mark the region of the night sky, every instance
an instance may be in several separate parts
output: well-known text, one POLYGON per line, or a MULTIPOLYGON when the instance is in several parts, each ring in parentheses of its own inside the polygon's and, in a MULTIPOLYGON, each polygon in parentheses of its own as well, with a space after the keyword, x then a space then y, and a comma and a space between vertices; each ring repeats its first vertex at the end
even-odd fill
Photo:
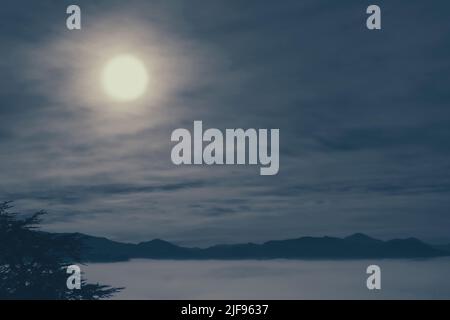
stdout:
POLYGON ((382 8, 382 30, 371 31, 366 28, 366 7, 374 1, 249 1, 166 1, 6 1, 0 4, 1 71, 0 84, 0 200, 14 200, 16 210, 28 213, 46 209, 45 230, 61 232, 79 232, 131 242, 160 238, 186 245, 259 241, 314 235, 342 236, 362 232, 382 239, 413 236, 432 242, 450 242, 450 3, 446 1, 375 1, 382 8), (280 170, 277 176, 260 176, 258 166, 174 166, 171 160, 171 132, 178 128, 192 129, 194 120, 202 120, 205 128, 280 128, 280 170), (117 103, 106 99, 99 85, 100 70, 107 59, 121 52, 130 52, 140 57, 149 66, 150 82, 146 96, 133 103, 117 103), (66 6, 77 3, 82 9, 82 30, 69 31, 66 27, 66 6))

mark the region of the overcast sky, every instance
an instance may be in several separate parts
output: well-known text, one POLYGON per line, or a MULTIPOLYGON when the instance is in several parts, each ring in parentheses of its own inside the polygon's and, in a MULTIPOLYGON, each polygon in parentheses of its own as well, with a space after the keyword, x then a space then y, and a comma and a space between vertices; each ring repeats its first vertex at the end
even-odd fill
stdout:
POLYGON ((342 236, 357 232, 383 238, 414 236, 432 242, 449 242, 450 212, 450 40, 449 5, 446 1, 375 1, 382 9, 382 31, 368 31, 365 25, 367 1, 162 1, 16 1, 2 1, 0 13, 1 70, 0 85, 0 198, 15 201, 16 209, 26 212, 42 209, 49 211, 45 224, 47 230, 62 232, 80 232, 133 242, 161 238, 183 244, 200 246, 221 242, 261 241, 312 235, 342 236), (193 120, 202 120, 205 128, 280 128, 280 173, 276 176, 260 176, 258 166, 195 167, 173 165, 170 156, 172 131, 183 127, 192 130, 193 120), (137 55, 147 65, 150 75, 149 92, 138 102, 119 104, 106 99, 99 83, 101 69, 108 59, 121 52, 137 55), (82 31, 68 31, 65 25, 66 5, 77 3, 82 8, 82 31))

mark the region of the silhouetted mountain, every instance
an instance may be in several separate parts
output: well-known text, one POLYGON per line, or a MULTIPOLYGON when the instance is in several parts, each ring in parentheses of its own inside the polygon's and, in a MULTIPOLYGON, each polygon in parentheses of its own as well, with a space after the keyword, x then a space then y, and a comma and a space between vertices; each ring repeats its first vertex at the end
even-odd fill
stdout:
POLYGON ((137 245, 138 253, 139 258, 151 258, 155 259, 174 258, 179 259, 186 258, 186 259, 190 257, 195 253, 195 249, 181 247, 173 244, 169 242, 158 239, 156 239, 146 242, 142 242, 137 245))
POLYGON ((445 244, 447 245, 438 245, 434 246, 435 248, 435 249, 447 252, 450 254, 450 244, 445 244))
POLYGON ((269 241, 262 244, 246 243, 248 244, 217 245, 204 249, 183 247, 158 239, 137 244, 124 243, 113 241, 103 238, 77 234, 81 238, 85 248, 83 256, 84 260, 94 262, 122 261, 141 258, 150 259, 279 259, 353 259, 376 258, 421 258, 445 256, 450 256, 450 251, 431 246, 415 238, 397 239, 386 241, 375 239, 363 234, 355 234, 346 238, 326 237, 304 237, 296 239, 269 241))

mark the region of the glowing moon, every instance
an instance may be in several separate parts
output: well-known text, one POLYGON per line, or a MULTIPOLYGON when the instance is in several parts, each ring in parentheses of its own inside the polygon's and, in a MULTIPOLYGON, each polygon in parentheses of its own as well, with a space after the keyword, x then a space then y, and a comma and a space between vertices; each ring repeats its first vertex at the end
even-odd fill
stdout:
POLYGON ((132 55, 120 55, 113 58, 106 63, 102 75, 102 85, 107 95, 116 100, 121 101, 130 101, 135 100, 143 95, 147 91, 148 77, 146 67, 142 61, 132 55))

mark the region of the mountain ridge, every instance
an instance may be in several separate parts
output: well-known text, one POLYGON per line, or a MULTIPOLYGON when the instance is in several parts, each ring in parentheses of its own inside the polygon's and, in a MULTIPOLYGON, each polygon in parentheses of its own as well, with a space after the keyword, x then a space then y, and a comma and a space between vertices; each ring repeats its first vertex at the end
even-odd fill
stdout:
POLYGON ((215 245, 205 248, 199 248, 183 247, 161 239, 155 239, 134 244, 115 241, 105 238, 76 233, 67 235, 77 237, 82 243, 84 248, 81 260, 88 262, 109 262, 126 261, 132 259, 183 260, 233 260, 254 259, 258 260, 281 259, 337 259, 355 259, 388 258, 394 259, 407 258, 428 258, 450 256, 450 250, 445 250, 448 246, 433 246, 415 238, 393 239, 385 241, 374 238, 361 233, 357 233, 343 238, 325 236, 323 237, 302 237, 291 239, 267 241, 263 243, 221 244, 215 245))

